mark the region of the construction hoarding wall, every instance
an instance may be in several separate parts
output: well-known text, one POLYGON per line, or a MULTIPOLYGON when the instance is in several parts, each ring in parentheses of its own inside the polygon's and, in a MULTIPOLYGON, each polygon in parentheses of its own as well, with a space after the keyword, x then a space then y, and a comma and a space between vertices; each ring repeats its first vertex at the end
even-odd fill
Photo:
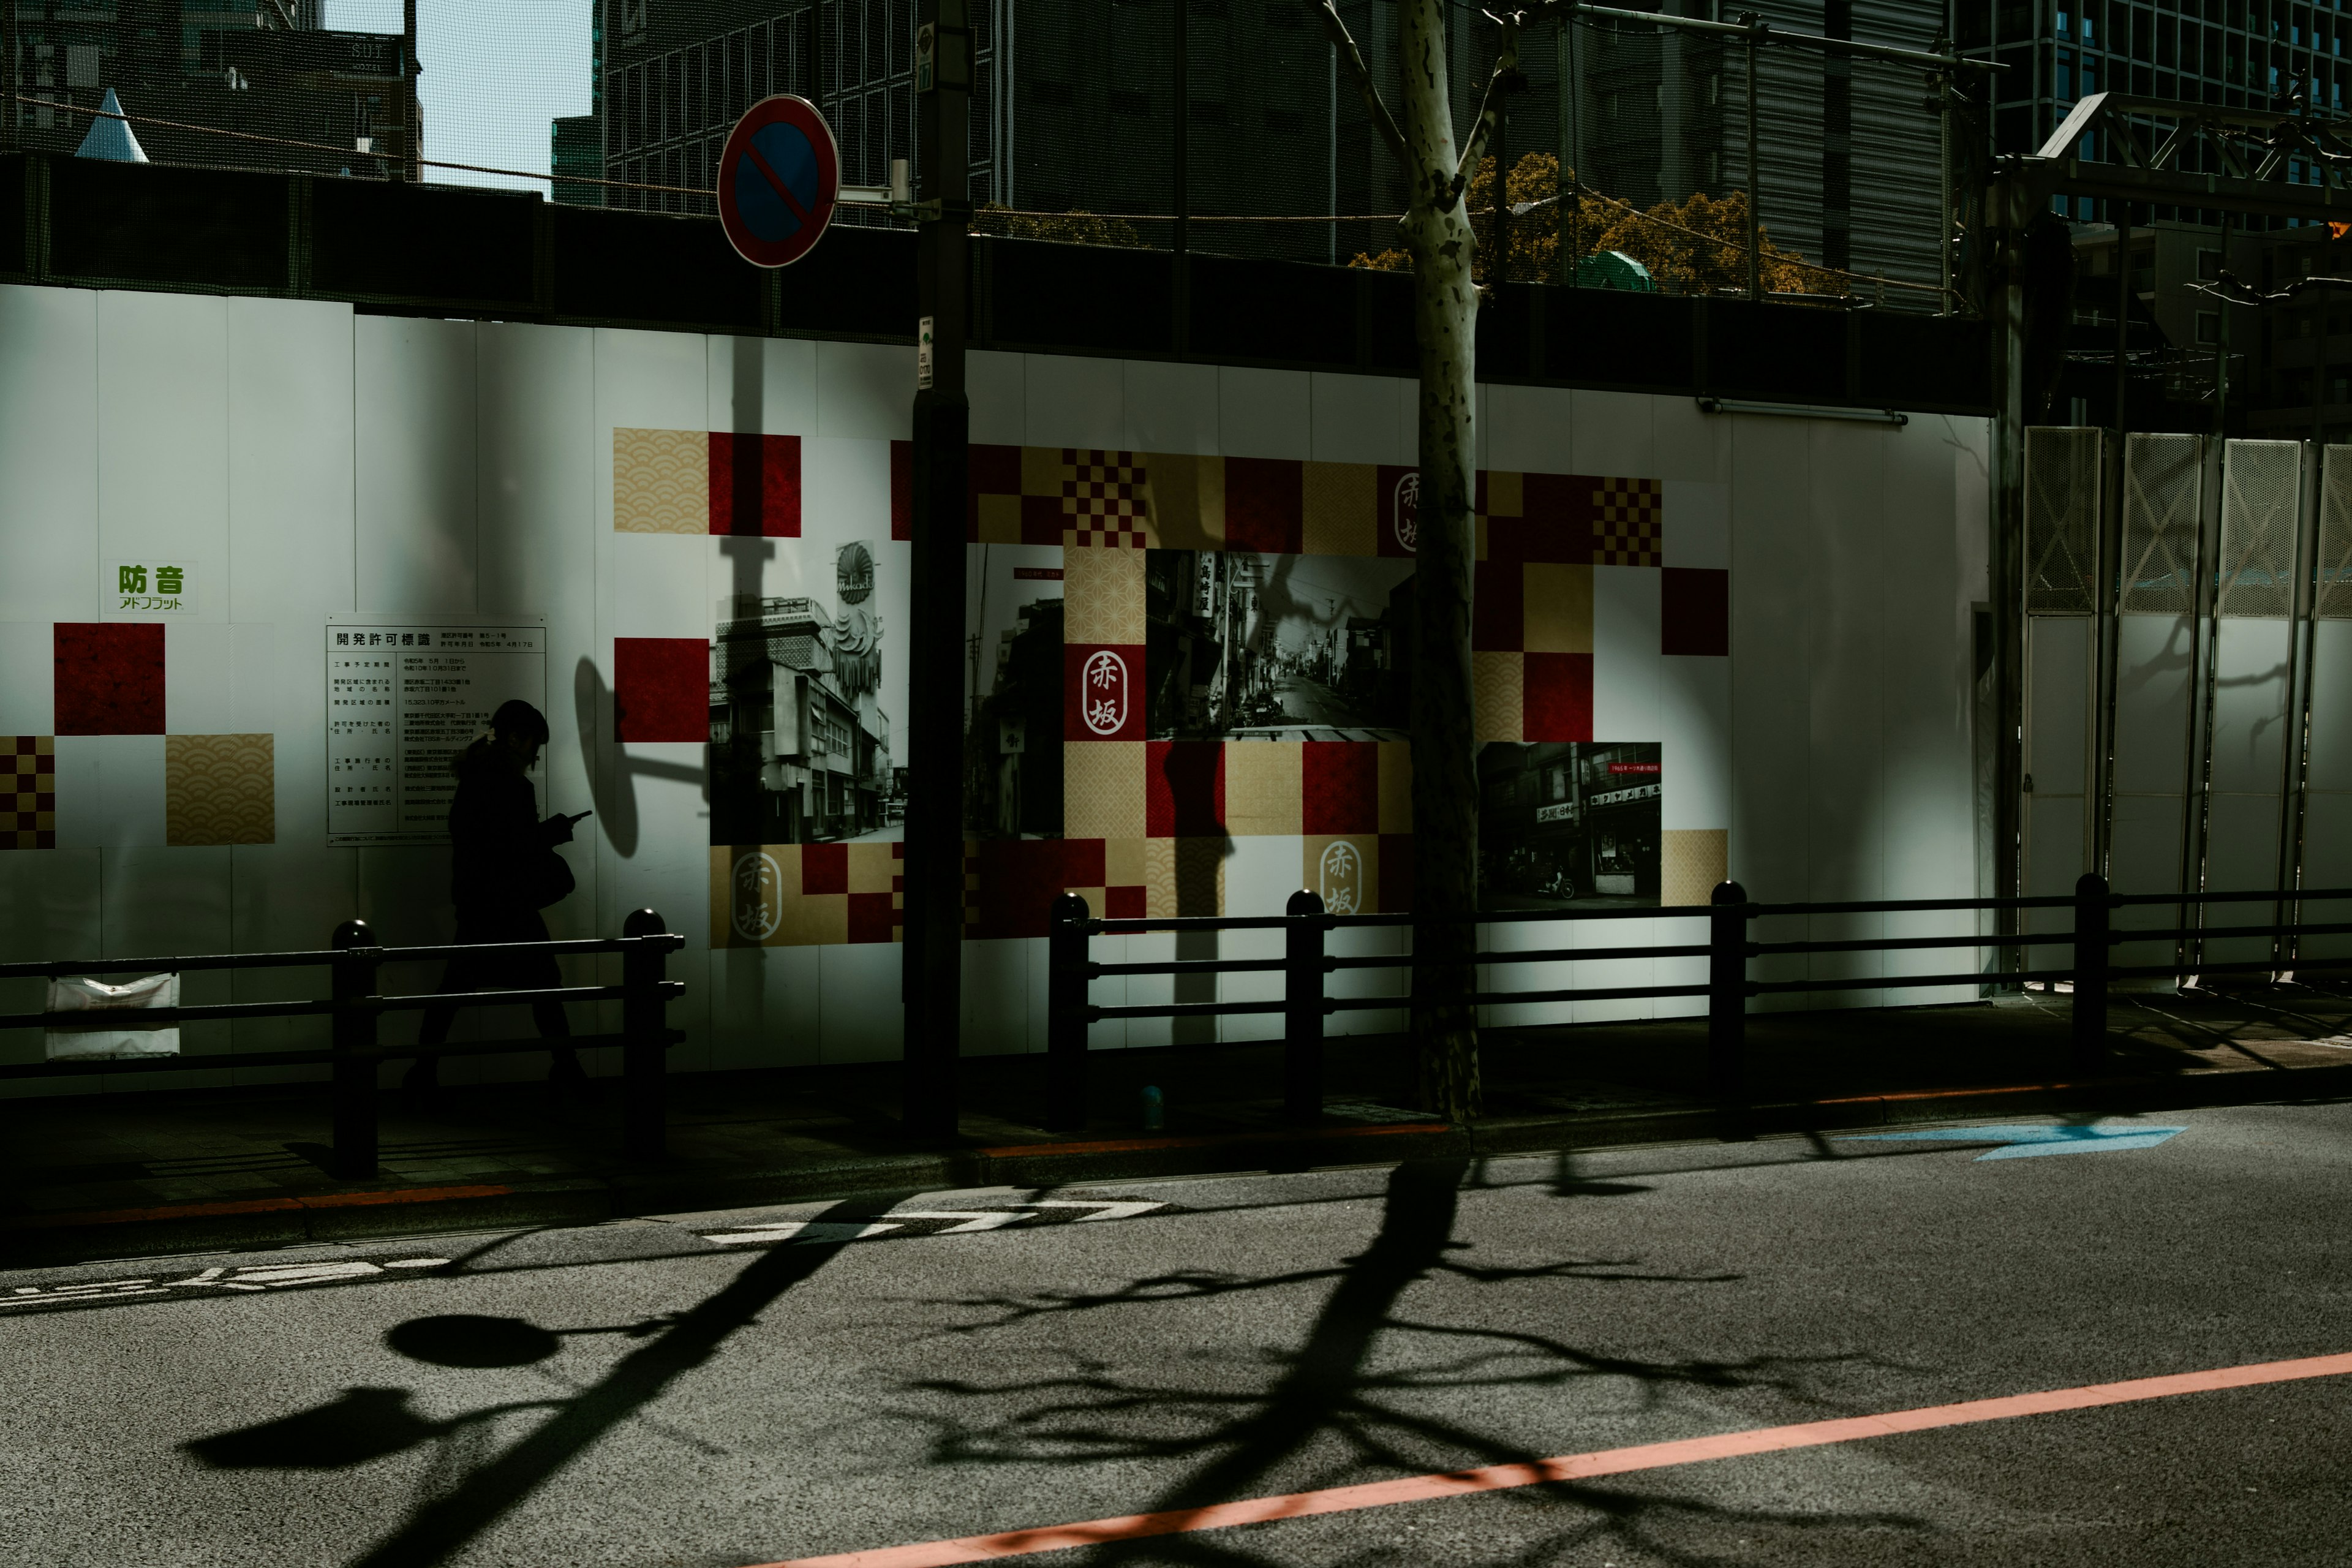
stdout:
MULTIPOLYGON (((975 354, 963 776, 906 774, 909 347, 387 318, 321 303, 0 288, 0 732, 19 760, 16 832, 0 836, 0 954, 9 959, 318 948, 353 914, 390 945, 448 939, 448 848, 409 837, 336 845, 329 802, 361 786, 443 798, 398 770, 434 765, 450 725, 488 700, 445 642, 528 641, 553 735, 534 777, 545 812, 593 810, 569 855, 578 889, 547 913, 556 935, 608 934, 645 905, 686 933, 677 1068, 719 1068, 891 1058, 898 1049, 899 826, 908 788, 958 787, 967 810, 967 1048, 1042 1049, 1045 904, 1066 888, 1109 915, 1274 912, 1301 885, 1360 911, 1411 907, 1409 635, 1417 500, 1410 380, 1055 356, 975 354), (350 778, 352 727, 378 720, 337 703, 390 703, 387 777, 350 778), (161 609, 153 574, 169 565, 181 594, 161 609)), ((1496 909, 1606 908, 1623 920, 1494 929, 1494 942, 1548 948, 1681 939, 1693 926, 1646 911, 1700 900, 1727 871, 1772 900, 1975 894, 1970 612, 1983 598, 1984 425, 1939 416, 1885 424, 1700 414, 1687 399, 1498 385, 1481 389, 1475 665, 1486 895, 1496 909)), ((1669 984, 1696 965, 1612 961, 1495 966, 1495 987, 1669 984)), ((285 1048, 322 1039, 316 1019, 189 1026, 189 1052, 285 1048)), ((1099 1025, 1102 1047, 1268 1032, 1271 1017, 1099 1025)), ((188 1003, 314 994, 322 975, 189 973, 188 1003)), ((1101 1003, 1267 994, 1273 976, 1238 975, 1199 995, 1166 978, 1100 984, 1101 1003)), ((1643 1016, 1637 1001, 1490 1008, 1496 1024, 1643 1016)), ((1177 937, 1098 938, 1102 959, 1177 953, 1177 937)), ((1815 935, 1942 929, 1874 915, 1820 922, 1815 935)), ((1872 977, 1878 955, 1828 955, 1785 973, 1872 977)), ((537 1070, 529 1058, 451 1063, 489 1077, 537 1070)), ((1234 933, 1218 953, 1275 952, 1271 933, 1234 933)), ((1402 977, 1351 971, 1334 983, 1384 994, 1402 977)), ((460 1028, 510 1036, 524 1020, 488 1012, 460 1028)), ((1346 932, 1335 946, 1377 952, 1395 932, 1346 932)), ((1364 1012, 1346 1028, 1394 1029, 1400 1014, 1364 1012)), ((1970 967, 1955 951, 1918 972, 1970 967)))

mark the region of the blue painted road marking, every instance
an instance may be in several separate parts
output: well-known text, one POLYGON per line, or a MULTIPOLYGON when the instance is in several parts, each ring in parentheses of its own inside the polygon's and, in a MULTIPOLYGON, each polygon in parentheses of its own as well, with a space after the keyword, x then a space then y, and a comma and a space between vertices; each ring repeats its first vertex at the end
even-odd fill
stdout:
POLYGON ((2129 1123, 2112 1126, 2084 1125, 2003 1125, 1934 1129, 1879 1134, 1849 1135, 1840 1141, 1934 1141, 2001 1143, 2005 1145, 1979 1156, 1979 1161, 2154 1148, 2186 1130, 2182 1127, 2150 1127, 2129 1123))

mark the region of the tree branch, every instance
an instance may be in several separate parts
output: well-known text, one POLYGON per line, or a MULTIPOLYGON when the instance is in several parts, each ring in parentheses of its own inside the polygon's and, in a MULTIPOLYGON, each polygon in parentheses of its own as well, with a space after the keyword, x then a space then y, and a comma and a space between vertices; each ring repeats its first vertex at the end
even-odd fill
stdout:
MULTIPOLYGON (((1458 200, 1475 174, 1496 118, 1507 79, 1517 70, 1517 36, 1524 13, 1514 11, 1499 16, 1486 13, 1501 28, 1501 47, 1448 192, 1444 206, 1450 208, 1458 200)), ((1500 201, 1507 172, 1498 170, 1496 190, 1500 201)))
POLYGON ((1335 0, 1321 0, 1320 11, 1333 46, 1360 89, 1375 127, 1392 154, 1410 170, 1413 162, 1401 130, 1381 97, 1361 54, 1337 11, 1335 0))

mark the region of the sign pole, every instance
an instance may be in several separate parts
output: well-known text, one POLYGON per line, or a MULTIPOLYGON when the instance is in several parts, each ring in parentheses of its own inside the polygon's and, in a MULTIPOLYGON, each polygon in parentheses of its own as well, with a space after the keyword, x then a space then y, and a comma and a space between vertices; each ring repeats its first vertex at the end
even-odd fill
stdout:
POLYGON ((903 1114, 907 1132, 924 1139, 953 1137, 958 1128, 957 1091, 964 900, 961 675, 964 637, 969 406, 965 387, 965 346, 968 315, 969 137, 971 56, 968 0, 918 0, 916 51, 919 249, 918 384, 913 402, 908 763, 910 781, 905 823, 903 1114))

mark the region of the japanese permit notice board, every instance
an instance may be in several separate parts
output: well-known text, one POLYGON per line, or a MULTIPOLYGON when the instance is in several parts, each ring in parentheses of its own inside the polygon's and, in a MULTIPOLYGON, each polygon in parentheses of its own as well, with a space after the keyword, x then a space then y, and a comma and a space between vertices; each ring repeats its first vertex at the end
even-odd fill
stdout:
POLYGON ((451 766, 459 752, 488 729, 492 713, 509 699, 521 698, 545 712, 545 627, 534 625, 330 625, 326 629, 328 665, 328 841, 330 845, 429 845, 447 842, 447 816, 457 784, 451 766))

